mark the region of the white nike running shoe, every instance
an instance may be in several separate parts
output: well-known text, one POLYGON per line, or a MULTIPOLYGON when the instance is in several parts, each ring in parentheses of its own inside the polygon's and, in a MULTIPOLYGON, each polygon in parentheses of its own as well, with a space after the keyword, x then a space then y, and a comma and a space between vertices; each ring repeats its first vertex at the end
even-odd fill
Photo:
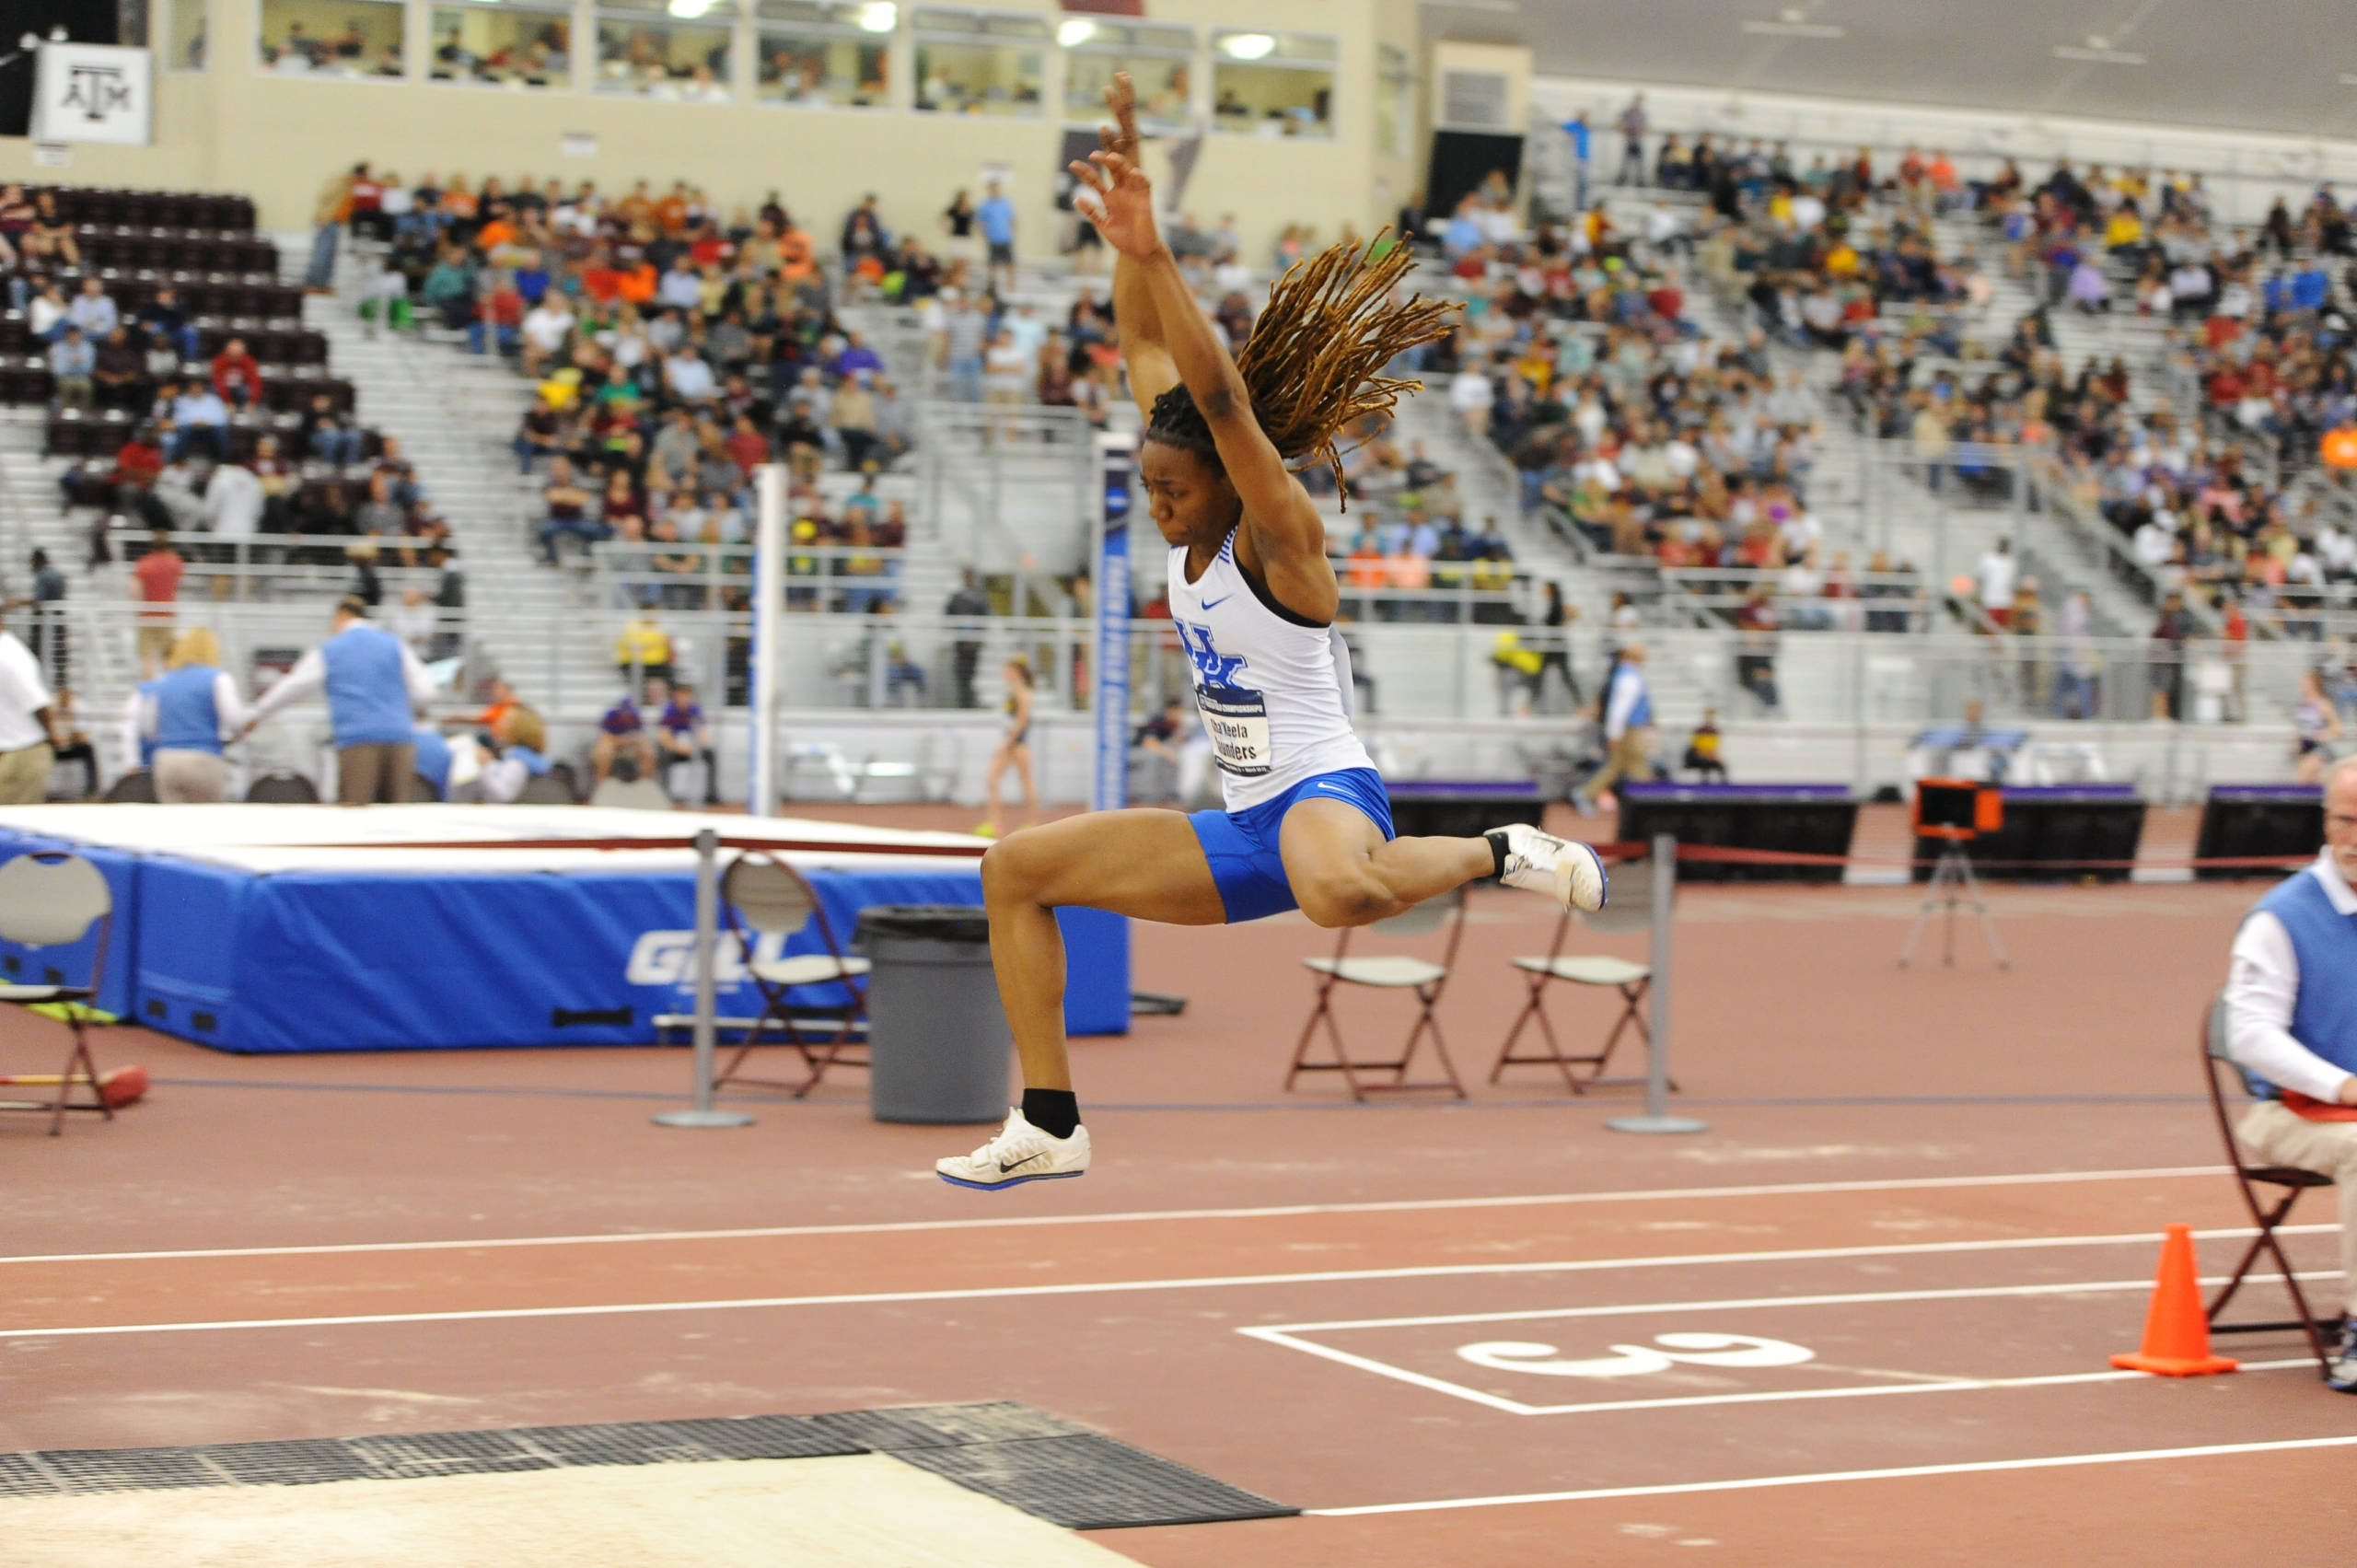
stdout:
POLYGON ((1028 1122, 1019 1108, 1011 1108, 1006 1123, 993 1138, 968 1156, 946 1157, 936 1162, 937 1175, 951 1184, 977 1190, 995 1190, 1035 1180, 1079 1177, 1086 1171, 1090 1158, 1090 1142, 1086 1126, 1076 1126, 1071 1138, 1056 1138, 1028 1122))
POLYGON ((1603 908, 1608 894, 1608 878, 1604 863, 1591 845, 1553 836, 1527 824, 1514 824, 1490 830, 1486 836, 1504 842, 1504 869, 1502 879, 1507 886, 1549 893, 1563 907, 1591 912, 1603 908))

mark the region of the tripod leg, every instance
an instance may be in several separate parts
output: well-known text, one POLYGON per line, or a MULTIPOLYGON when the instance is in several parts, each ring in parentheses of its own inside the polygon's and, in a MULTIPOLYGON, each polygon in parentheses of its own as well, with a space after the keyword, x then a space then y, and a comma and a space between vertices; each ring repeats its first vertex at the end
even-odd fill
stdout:
POLYGON ((1902 969, 1910 967, 1912 955, 1934 907, 1942 883, 1945 863, 1943 859, 1927 883, 1917 918, 1903 947, 1898 964, 1902 969))
POLYGON ((1984 939, 2001 969, 2010 969, 2009 958, 1997 938, 1992 921, 1981 895, 1979 883, 1967 860, 1962 863, 1963 876, 1980 925, 1984 939))

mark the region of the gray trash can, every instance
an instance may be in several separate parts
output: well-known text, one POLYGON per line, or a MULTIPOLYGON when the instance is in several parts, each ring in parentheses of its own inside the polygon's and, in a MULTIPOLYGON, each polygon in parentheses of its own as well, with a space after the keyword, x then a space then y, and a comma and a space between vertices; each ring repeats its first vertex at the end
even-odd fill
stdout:
POLYGON ((981 908, 958 906, 877 906, 860 911, 852 946, 872 961, 868 995, 872 1115, 880 1121, 916 1123, 997 1123, 1007 1114, 1012 1041, 992 970, 987 914, 981 908))

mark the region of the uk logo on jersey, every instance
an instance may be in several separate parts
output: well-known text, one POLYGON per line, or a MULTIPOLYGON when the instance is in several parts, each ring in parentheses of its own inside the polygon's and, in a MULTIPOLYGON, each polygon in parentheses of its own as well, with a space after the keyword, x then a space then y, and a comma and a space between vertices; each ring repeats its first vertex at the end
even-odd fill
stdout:
POLYGON ((1216 650, 1210 629, 1181 620, 1174 620, 1174 624, 1197 674, 1199 685, 1213 688, 1230 687, 1237 684, 1237 678, 1245 666, 1243 658, 1225 656, 1216 650))

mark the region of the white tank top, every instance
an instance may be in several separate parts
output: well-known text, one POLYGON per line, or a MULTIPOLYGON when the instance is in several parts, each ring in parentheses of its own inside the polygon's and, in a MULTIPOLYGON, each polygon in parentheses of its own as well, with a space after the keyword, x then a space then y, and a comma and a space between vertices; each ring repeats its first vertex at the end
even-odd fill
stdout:
POLYGON ((1262 598, 1236 561, 1233 531, 1199 581, 1186 581, 1187 549, 1173 547, 1167 566, 1167 591, 1175 626, 1191 662, 1197 702, 1221 770, 1225 804, 1231 812, 1266 803, 1318 774, 1374 765, 1351 724, 1352 683, 1346 649, 1337 630, 1292 619, 1262 598))

